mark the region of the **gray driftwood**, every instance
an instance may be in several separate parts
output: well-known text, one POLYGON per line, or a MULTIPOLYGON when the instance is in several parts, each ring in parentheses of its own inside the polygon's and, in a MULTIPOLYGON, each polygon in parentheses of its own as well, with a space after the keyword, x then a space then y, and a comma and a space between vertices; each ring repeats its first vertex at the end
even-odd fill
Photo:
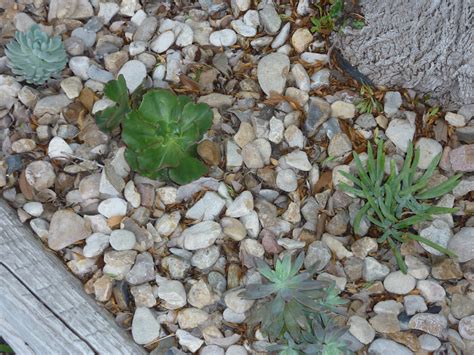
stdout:
POLYGON ((116 324, 110 314, 84 292, 82 284, 73 276, 56 256, 44 248, 40 241, 18 219, 14 210, 7 205, 4 201, 0 199, 0 334, 18 354, 36 354, 41 355, 72 354, 76 355, 85 354, 146 354, 144 350, 133 342, 127 333, 116 324))
POLYGON ((420 93, 429 93, 446 107, 455 108, 465 104, 474 103, 474 0, 359 0, 367 24, 362 30, 337 36, 339 41, 338 47, 345 58, 371 79, 375 84, 413 89, 420 93))

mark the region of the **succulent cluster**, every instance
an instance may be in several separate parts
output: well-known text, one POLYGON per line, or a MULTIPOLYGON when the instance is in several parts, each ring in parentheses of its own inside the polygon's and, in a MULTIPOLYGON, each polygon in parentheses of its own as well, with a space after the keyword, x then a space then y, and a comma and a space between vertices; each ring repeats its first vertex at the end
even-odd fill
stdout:
POLYGON ((252 325, 260 325, 260 330, 272 340, 278 343, 269 350, 278 351, 282 354, 337 354, 341 352, 329 352, 329 349, 345 349, 345 343, 339 339, 338 333, 343 333, 347 330, 330 324, 328 313, 339 311, 337 307, 345 303, 338 295, 333 282, 314 280, 313 275, 318 265, 313 265, 310 269, 300 273, 304 260, 304 254, 300 253, 293 263, 290 255, 286 255, 282 260, 276 260, 274 271, 262 260, 256 259, 257 269, 269 282, 262 284, 249 284, 241 295, 246 299, 261 300, 249 317, 248 323, 252 325))
POLYGON ((118 80, 109 81, 104 90, 105 95, 117 104, 98 113, 95 120, 102 130, 109 132, 122 124, 122 138, 127 146, 125 156, 132 169, 144 176, 154 179, 159 178, 170 179, 179 184, 186 184, 202 176, 207 170, 204 163, 197 159, 196 144, 212 124, 212 112, 207 104, 202 103, 196 104, 187 96, 177 96, 167 90, 157 89, 148 91, 144 96, 140 90, 129 96, 124 77, 120 75, 118 80))
POLYGON ((407 268, 396 242, 402 243, 408 240, 415 240, 431 247, 449 256, 454 256, 452 252, 442 246, 412 232, 411 228, 422 222, 431 220, 433 215, 456 212, 456 209, 434 206, 430 204, 420 202, 440 197, 449 192, 460 182, 461 174, 456 175, 435 186, 429 185, 430 179, 441 158, 441 154, 435 157, 422 175, 418 177, 417 170, 420 154, 419 148, 415 150, 410 142, 401 171, 397 172, 394 159, 390 163, 390 174, 385 177, 385 155, 383 147, 383 142, 380 138, 377 143, 377 153, 375 158, 371 144, 368 145, 366 166, 363 165, 359 156, 355 151, 353 155, 357 171, 357 176, 341 171, 342 175, 354 184, 354 187, 344 182, 338 185, 345 192, 365 200, 364 204, 355 217, 353 225, 356 233, 360 233, 360 224, 363 217, 367 216, 370 222, 379 228, 381 235, 377 241, 381 243, 387 241, 396 258, 401 271, 407 273, 407 268))
POLYGON ((67 55, 60 37, 56 36, 51 38, 44 32, 40 30, 39 26, 34 24, 28 32, 24 33, 17 31, 14 40, 7 44, 5 52, 8 59, 8 65, 14 74, 18 75, 29 83, 40 85, 49 79, 58 75, 64 68, 67 62, 67 55))

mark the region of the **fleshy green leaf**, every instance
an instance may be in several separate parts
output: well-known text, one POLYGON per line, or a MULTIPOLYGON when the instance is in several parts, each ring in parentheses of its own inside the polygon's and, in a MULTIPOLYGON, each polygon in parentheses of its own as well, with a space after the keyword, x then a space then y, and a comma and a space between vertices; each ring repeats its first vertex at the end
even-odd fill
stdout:
POLYGON ((207 169, 206 165, 199 160, 190 156, 186 156, 181 158, 178 166, 169 170, 169 175, 172 180, 178 184, 187 184, 197 179, 206 173, 208 169, 207 169))
POLYGON ((116 103, 116 105, 99 112, 96 115, 96 122, 99 128, 105 132, 109 132, 119 126, 126 117, 126 115, 130 112, 131 108, 129 103, 128 90, 123 75, 119 75, 118 79, 110 81, 105 85, 104 92, 105 96, 116 103))

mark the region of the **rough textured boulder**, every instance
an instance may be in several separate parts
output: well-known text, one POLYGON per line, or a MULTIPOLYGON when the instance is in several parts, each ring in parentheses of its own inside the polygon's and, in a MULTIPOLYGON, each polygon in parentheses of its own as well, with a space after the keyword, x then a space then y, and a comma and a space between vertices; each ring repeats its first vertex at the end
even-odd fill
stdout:
POLYGON ((362 30, 343 34, 337 38, 338 46, 344 57, 377 85, 409 88, 421 93, 429 93, 447 108, 454 108, 474 102, 474 30, 472 23, 474 16, 474 2, 470 0, 421 0, 417 1, 403 0, 382 1, 378 0, 361 0, 360 4, 367 24, 362 30))

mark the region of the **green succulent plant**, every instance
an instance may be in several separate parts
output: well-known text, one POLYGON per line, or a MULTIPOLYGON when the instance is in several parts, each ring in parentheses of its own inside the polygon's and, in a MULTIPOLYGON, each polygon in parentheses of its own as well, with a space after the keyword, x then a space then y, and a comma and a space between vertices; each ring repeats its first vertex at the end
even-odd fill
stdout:
POLYGON ((353 352, 348 349, 348 344, 340 338, 347 332, 347 327, 342 327, 338 326, 327 317, 323 317, 320 319, 313 319, 310 330, 303 333, 301 341, 302 344, 301 349, 304 354, 321 355, 337 355, 352 354, 353 352))
POLYGON ((249 324, 260 324, 262 331, 273 341, 287 332, 296 340, 302 335, 302 331, 310 329, 309 315, 334 310, 338 304, 342 304, 342 300, 333 295, 333 282, 313 280, 313 275, 316 269, 313 265, 311 270, 300 272, 305 257, 302 252, 292 264, 290 255, 286 255, 282 260, 276 260, 274 271, 263 261, 256 258, 257 270, 270 282, 263 284, 249 284, 241 295, 245 298, 257 300, 271 297, 270 301, 261 303, 259 309, 253 311, 249 319, 249 324))
POLYGON ((29 83, 40 85, 52 77, 58 76, 67 63, 67 55, 60 37, 56 36, 51 38, 44 32, 40 30, 39 26, 34 24, 28 32, 24 33, 17 31, 15 34, 15 40, 11 41, 6 47, 5 53, 8 59, 8 65, 14 74, 18 75, 29 83))
POLYGON ((330 318, 324 316, 322 317, 318 316, 311 320, 311 325, 310 329, 303 331, 301 336, 295 341, 287 332, 279 343, 270 345, 267 349, 270 352, 276 352, 280 355, 300 355, 304 354, 319 355, 337 355, 354 354, 348 348, 348 343, 340 338, 347 332, 347 327, 341 327, 332 322, 330 318))
POLYGON ((122 138, 127 146, 125 157, 131 168, 142 175, 154 179, 158 178, 170 179, 179 184, 186 184, 202 176, 207 170, 205 164, 198 159, 196 149, 197 143, 212 124, 212 112, 207 104, 202 103, 196 104, 188 96, 177 96, 167 90, 159 89, 150 90, 145 95, 142 86, 129 95, 124 77, 120 75, 117 80, 113 80, 105 85, 104 94, 117 104, 96 114, 96 123, 103 131, 110 132, 122 124, 122 138))
POLYGON ((387 241, 396 258, 398 265, 403 273, 407 273, 407 268, 396 242, 402 243, 409 240, 415 240, 431 247, 449 256, 454 256, 454 253, 440 245, 418 235, 412 232, 411 228, 415 225, 425 221, 431 220, 433 215, 456 212, 457 209, 433 206, 427 203, 420 202, 440 197, 449 192, 458 185, 461 174, 452 177, 436 186, 429 186, 429 181, 441 158, 441 154, 435 157, 422 175, 417 176, 417 168, 420 157, 420 149, 415 149, 410 142, 401 171, 397 173, 395 162, 391 159, 390 173, 386 178, 385 173, 385 154, 383 148, 383 142, 380 138, 377 143, 377 155, 375 159, 371 144, 368 145, 367 167, 364 167, 357 152, 353 154, 357 170, 357 176, 341 171, 340 173, 354 184, 354 187, 344 183, 338 184, 341 190, 364 200, 364 204, 355 216, 353 224, 355 233, 360 233, 360 222, 365 215, 373 224, 379 228, 381 235, 377 241, 381 243, 387 241))

